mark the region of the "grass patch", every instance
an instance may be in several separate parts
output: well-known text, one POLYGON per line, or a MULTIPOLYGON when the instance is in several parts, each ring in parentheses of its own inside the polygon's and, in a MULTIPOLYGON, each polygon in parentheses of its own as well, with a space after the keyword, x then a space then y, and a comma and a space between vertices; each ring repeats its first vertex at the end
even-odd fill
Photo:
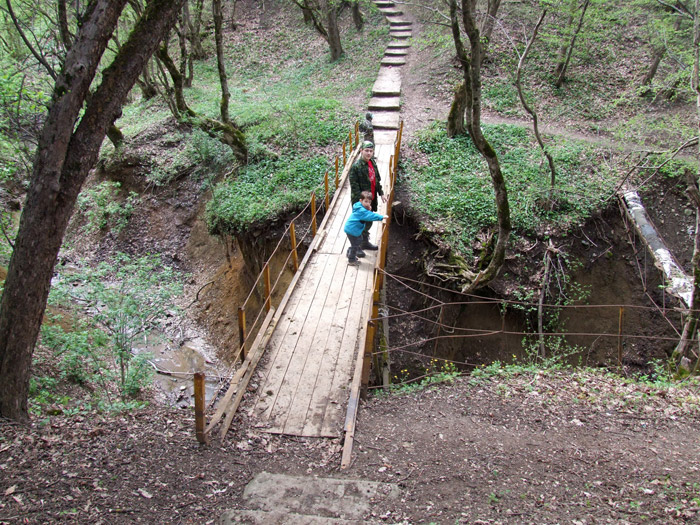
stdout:
POLYGON ((307 203, 313 190, 319 187, 330 164, 326 157, 315 157, 310 159, 278 160, 268 160, 249 166, 243 170, 237 179, 224 181, 214 188, 213 195, 207 207, 207 221, 211 232, 215 234, 237 234, 287 212, 301 207, 307 203))
MULTIPOLYGON (((553 191, 559 206, 554 210, 542 205, 549 192, 550 180, 547 164, 530 131, 521 127, 509 125, 484 125, 484 133, 498 154, 507 186, 514 230, 523 233, 532 233, 549 230, 567 231, 571 225, 582 223, 614 191, 615 183, 614 174, 591 169, 596 164, 596 153, 588 144, 559 138, 555 142, 548 140, 559 176, 553 191)), ((479 231, 495 225, 497 218, 493 192, 487 166, 468 137, 448 138, 442 127, 433 126, 423 133, 413 147, 427 156, 427 163, 420 166, 410 162, 404 163, 405 181, 412 194, 417 196, 414 201, 432 230, 439 232, 449 244, 465 255, 471 254, 471 244, 479 231)))

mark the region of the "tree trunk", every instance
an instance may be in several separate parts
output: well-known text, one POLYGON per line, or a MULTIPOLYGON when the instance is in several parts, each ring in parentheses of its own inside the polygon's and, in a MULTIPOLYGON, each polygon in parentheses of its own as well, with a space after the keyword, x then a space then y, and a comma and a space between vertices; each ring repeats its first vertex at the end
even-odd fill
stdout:
POLYGON ((173 115, 180 121, 182 120, 182 115, 187 115, 192 124, 201 129, 230 147, 240 164, 247 164, 248 156, 247 144, 244 133, 231 122, 222 122, 199 115, 187 105, 184 95, 183 84, 183 78, 169 54, 166 45, 161 45, 158 51, 158 57, 168 71, 173 82, 177 112, 173 115))
POLYGON ((567 38, 573 31, 573 25, 578 3, 578 0, 570 0, 567 19, 561 38, 561 44, 558 50, 556 66, 554 72, 554 77, 558 79, 564 67, 567 54, 569 38, 567 38))
POLYGON ((194 19, 190 16, 188 2, 183 6, 187 11, 186 17, 190 21, 188 24, 188 37, 190 41, 192 58, 195 59, 201 59, 206 58, 206 53, 202 45, 202 41, 200 33, 202 24, 203 6, 203 0, 196 0, 194 19))
MULTIPOLYGON (((663 43, 654 49, 650 66, 647 72, 641 82, 641 86, 645 87, 650 85, 666 52, 666 48, 663 43)), ((674 22, 673 30, 676 32, 680 30, 682 18, 678 15, 674 22)), ((640 90, 641 96, 646 96, 652 91, 648 88, 640 90)))
POLYGON ((27 400, 32 354, 38 335, 57 255, 79 191, 90 169, 96 162, 101 144, 108 128, 116 119, 131 88, 160 40, 174 21, 183 0, 152 0, 126 43, 103 74, 101 83, 80 117, 84 101, 102 56, 127 0, 96 0, 89 4, 80 29, 57 80, 50 109, 39 141, 30 185, 10 263, 0 306, 0 416, 22 421, 28 417, 27 400))
POLYGON ((452 138, 456 136, 466 134, 467 130, 465 124, 465 113, 467 105, 466 99, 467 95, 465 84, 466 83, 462 82, 457 86, 455 87, 453 99, 447 121, 447 133, 448 137, 452 138))
POLYGON ((112 124, 108 129, 107 136, 116 149, 123 143, 124 137, 122 132, 116 125, 112 124))
POLYGON ((540 27, 548 10, 544 9, 533 31, 532 39, 527 44, 525 49, 518 63, 515 84, 522 105, 526 112, 531 115, 533 122, 533 129, 536 139, 548 162, 550 170, 550 201, 553 197, 553 190, 556 180, 556 171, 554 161, 552 156, 547 149, 539 131, 537 113, 528 105, 522 90, 521 76, 523 67, 531 46, 534 42, 540 27))
POLYGON ((66 4, 66 0, 59 0, 57 8, 58 10, 58 22, 60 34, 61 42, 66 52, 69 50, 72 44, 72 37, 69 29, 66 4))
POLYGON ((338 24, 338 8, 332 5, 329 5, 329 0, 326 0, 327 29, 329 46, 331 51, 331 60, 336 61, 342 57, 344 53, 341 42, 340 32, 338 24))
POLYGON ((563 84, 573 51, 577 37, 583 25, 584 17, 590 2, 590 0, 584 0, 578 25, 573 34, 567 51, 566 58, 560 69, 554 85, 559 89, 563 84))
POLYGON ((229 114, 229 104, 230 94, 227 81, 227 77, 225 65, 222 33, 223 19, 221 0, 212 0, 212 9, 214 21, 217 62, 222 95, 220 105, 221 122, 226 123, 230 123, 229 114))
POLYGON ((351 6, 353 22, 357 31, 360 32, 363 30, 364 22, 362 14, 360 10, 359 0, 355 0, 351 6))
POLYGON ((476 0, 462 0, 462 22, 470 43, 470 52, 467 56, 462 40, 458 21, 456 0, 450 0, 450 14, 453 37, 458 57, 463 69, 465 83, 467 108, 466 113, 466 126, 477 149, 486 161, 492 181, 497 209, 498 237, 487 267, 478 273, 472 282, 463 286, 463 292, 470 292, 486 285, 497 276, 505 260, 506 249, 511 229, 509 205, 506 187, 497 154, 482 133, 481 124, 481 69, 484 47, 476 22, 476 0))
POLYGON ((178 37, 178 41, 180 54, 180 64, 179 69, 183 74, 183 86, 187 88, 192 86, 193 77, 184 74, 187 70, 188 62, 192 62, 187 49, 187 39, 186 35, 187 31, 187 27, 183 20, 182 15, 179 22, 176 26, 176 33, 178 37))

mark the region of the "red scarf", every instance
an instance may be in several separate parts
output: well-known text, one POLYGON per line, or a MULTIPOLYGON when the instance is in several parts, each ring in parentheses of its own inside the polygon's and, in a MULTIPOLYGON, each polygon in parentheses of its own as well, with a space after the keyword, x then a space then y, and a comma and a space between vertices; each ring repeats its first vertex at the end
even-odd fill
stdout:
POLYGON ((373 164, 370 159, 368 163, 368 175, 371 185, 371 189, 372 197, 373 201, 376 195, 376 179, 375 172, 373 164))

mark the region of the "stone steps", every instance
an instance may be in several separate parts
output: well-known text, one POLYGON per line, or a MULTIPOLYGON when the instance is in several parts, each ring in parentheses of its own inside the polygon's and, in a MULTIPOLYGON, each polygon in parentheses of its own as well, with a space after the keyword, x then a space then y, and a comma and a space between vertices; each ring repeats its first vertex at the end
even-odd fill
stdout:
POLYGON ((328 524, 345 525, 359 525, 368 522, 374 500, 398 499, 400 492, 398 485, 360 480, 292 476, 281 474, 272 474, 263 472, 257 475, 245 488, 242 499, 246 508, 225 510, 217 522, 221 525, 230 525, 240 523, 258 525, 324 525, 328 524))

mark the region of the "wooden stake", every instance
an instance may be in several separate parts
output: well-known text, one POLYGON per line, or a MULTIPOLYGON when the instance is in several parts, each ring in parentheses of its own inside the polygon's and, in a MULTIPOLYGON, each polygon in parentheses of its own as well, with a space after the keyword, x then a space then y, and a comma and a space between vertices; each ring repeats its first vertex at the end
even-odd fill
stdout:
POLYGON ((619 317, 618 340, 618 362, 620 367, 622 367, 622 359, 623 355, 622 346, 622 325, 623 321, 624 307, 621 306, 619 309, 619 317))
POLYGON ((346 144, 344 141, 342 150, 343 158, 343 166, 345 166, 346 162, 346 144))
POLYGON ((238 309, 239 340, 241 352, 240 356, 242 361, 244 361, 246 356, 245 348, 246 332, 246 326, 245 307, 241 305, 238 309))
POLYGON ((339 160, 337 156, 336 155, 335 162, 335 185, 337 191, 339 184, 339 160))
POLYGON ((205 374, 200 372, 194 373, 194 386, 195 408, 195 425, 197 441, 202 444, 206 444, 207 441, 205 431, 205 374))
POLYGON ((312 219, 311 217, 312 225, 312 236, 316 237, 317 230, 316 209, 316 205, 315 192, 313 192, 311 198, 311 211, 312 219))
POLYGON ((297 247, 296 237, 295 230, 295 225, 293 220, 290 225, 290 236, 292 252, 292 258, 295 272, 297 272, 299 267, 297 247))
POLYGON ((266 311, 270 312, 271 306, 271 287, 270 274, 269 263, 266 263, 263 271, 264 275, 265 297, 265 305, 266 311))
POLYGON ((324 179, 325 195, 325 203, 326 211, 328 211, 329 207, 329 187, 328 172, 326 171, 324 179))

